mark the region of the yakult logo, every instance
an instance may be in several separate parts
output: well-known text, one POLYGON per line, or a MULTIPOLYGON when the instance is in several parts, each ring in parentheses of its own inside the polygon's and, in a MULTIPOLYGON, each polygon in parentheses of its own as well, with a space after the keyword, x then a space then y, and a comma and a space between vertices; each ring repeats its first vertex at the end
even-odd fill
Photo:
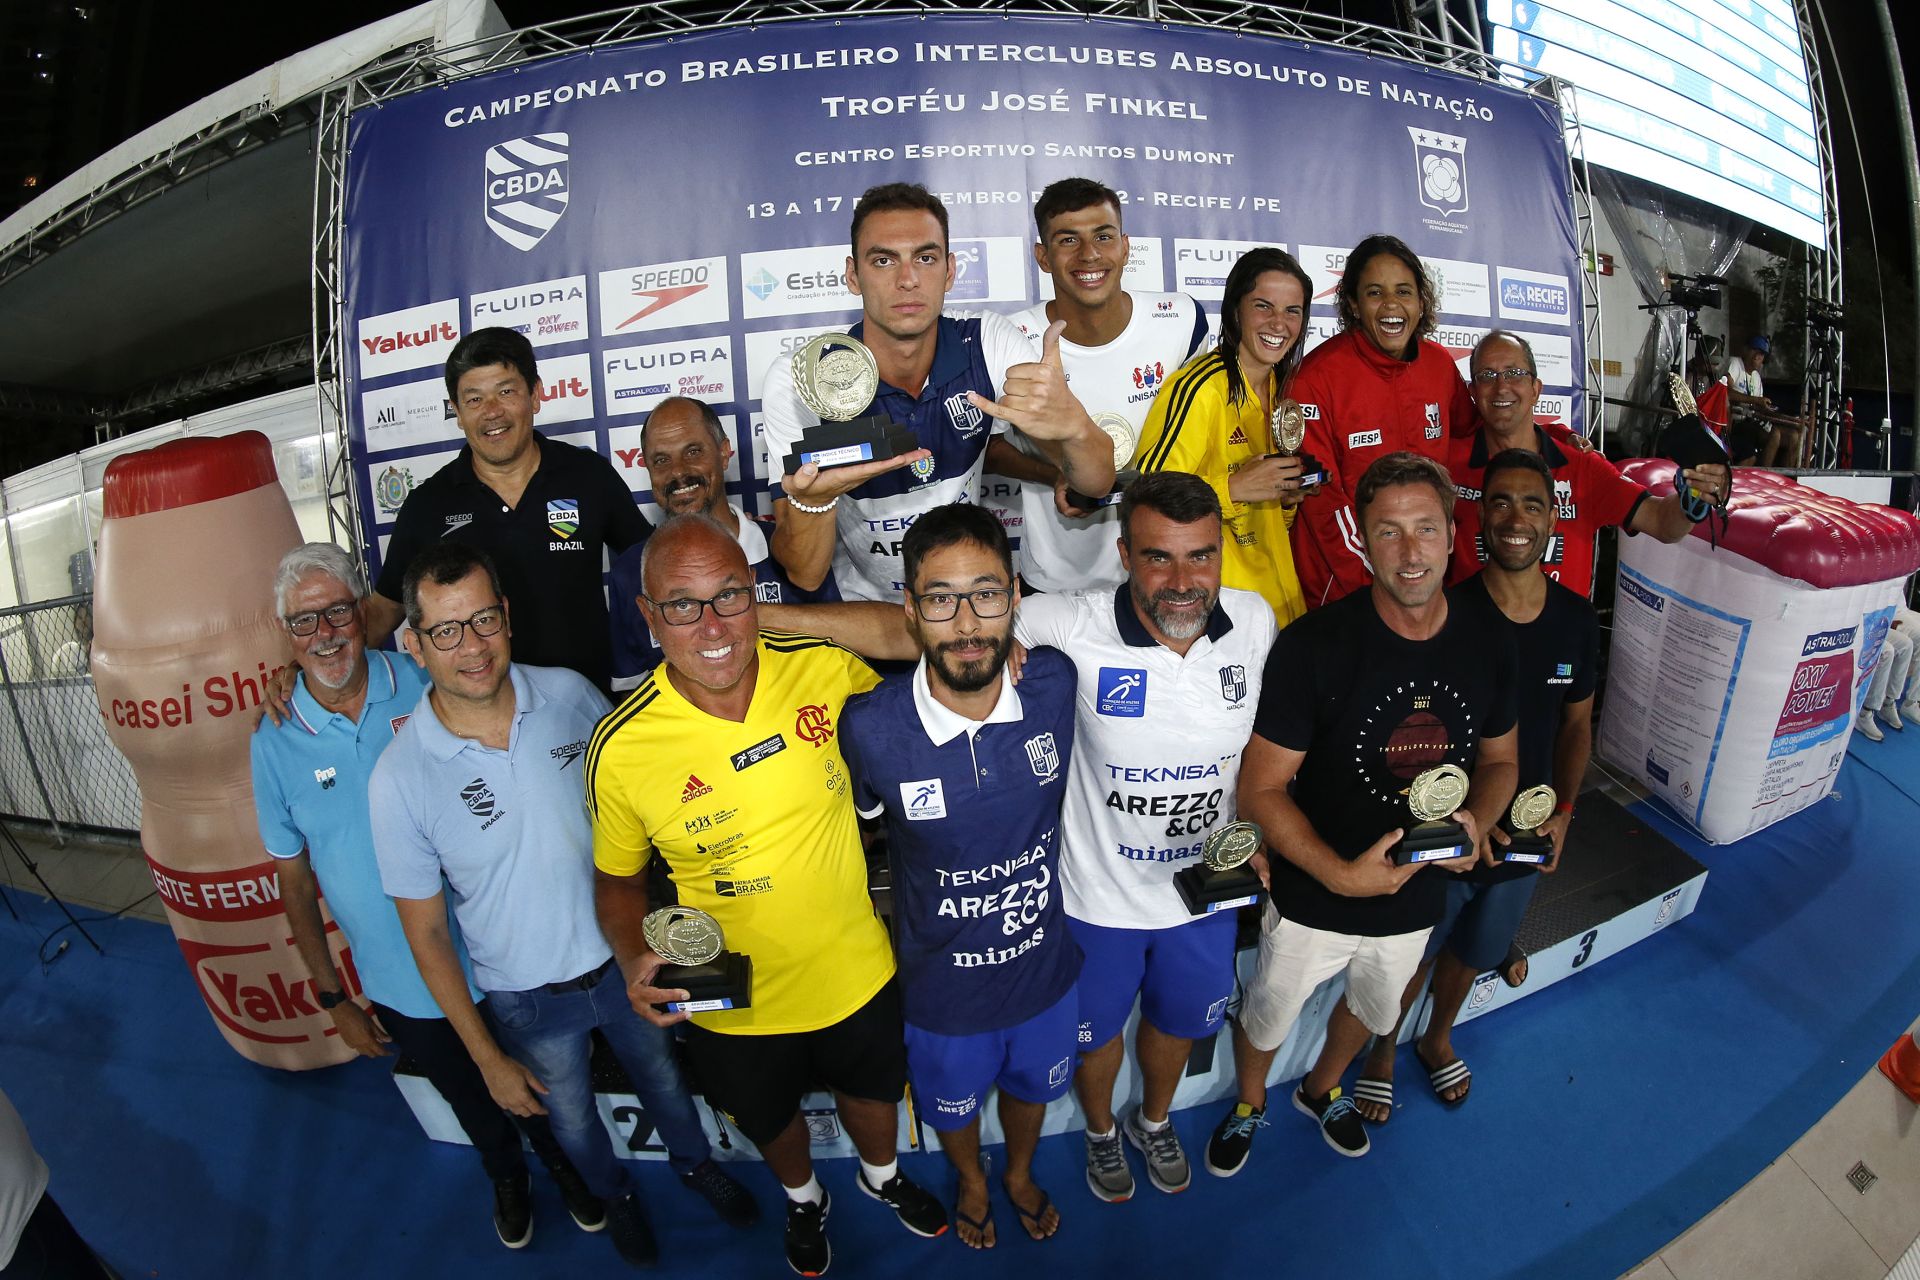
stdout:
POLYGON ((460 300, 449 299, 360 319, 356 328, 360 378, 372 378, 421 367, 442 365, 461 335, 460 300))
POLYGON ((569 137, 564 133, 548 133, 515 139, 489 147, 485 155, 484 213, 488 228, 514 248, 527 252, 540 243, 565 213, 569 200, 568 169, 569 137))

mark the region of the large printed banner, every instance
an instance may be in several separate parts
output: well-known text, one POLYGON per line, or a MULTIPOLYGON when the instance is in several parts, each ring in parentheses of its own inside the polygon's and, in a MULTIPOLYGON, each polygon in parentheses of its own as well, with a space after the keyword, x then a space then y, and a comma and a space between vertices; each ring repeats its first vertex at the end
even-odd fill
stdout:
POLYGON ((462 441, 441 381, 441 364, 462 332, 491 324, 518 328, 534 342, 544 385, 538 428, 608 455, 643 500, 650 497, 638 436, 648 410, 674 393, 712 401, 737 437, 736 491, 764 511, 767 471, 756 412, 766 369, 812 335, 858 318, 844 279, 851 209, 863 189, 887 181, 923 181, 948 204, 958 273, 949 308, 1014 310, 1051 292, 1032 260, 1034 196, 1056 178, 1090 176, 1123 193, 1132 289, 1186 291, 1216 310, 1229 267, 1252 244, 1278 244, 1296 253, 1315 283, 1310 344, 1335 333, 1334 291, 1349 246, 1376 229, 1402 236, 1427 262, 1441 293, 1438 340, 1461 357, 1494 325, 1525 331, 1539 356, 1544 410, 1582 426, 1577 248, 1557 109, 1541 98, 1396 61, 1279 40, 1116 21, 931 15, 773 24, 575 55, 418 92, 357 113, 350 124, 344 263, 350 425, 366 542, 375 564, 406 494, 456 453, 462 441))

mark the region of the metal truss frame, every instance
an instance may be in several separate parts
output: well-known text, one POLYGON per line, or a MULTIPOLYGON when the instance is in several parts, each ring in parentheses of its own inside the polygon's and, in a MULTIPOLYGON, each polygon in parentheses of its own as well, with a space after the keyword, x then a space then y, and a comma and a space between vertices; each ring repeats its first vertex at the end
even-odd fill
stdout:
MULTIPOLYGON (((1814 118, 1823 203, 1826 211, 1824 249, 1809 246, 1806 258, 1806 300, 1824 302, 1839 308, 1844 302, 1842 231, 1830 116, 1828 111, 1821 62, 1816 46, 1811 0, 1795 0, 1796 16, 1801 35, 1814 118)), ((1831 370, 1815 370, 1816 330, 1808 328, 1806 380, 1801 411, 1815 415, 1808 439, 1802 444, 1806 465, 1817 468, 1837 468, 1841 454, 1843 378, 1845 367, 1844 329, 1834 331, 1831 370)))
POLYGON ((850 17, 962 15, 1095 18, 1256 34, 1358 51, 1498 82, 1498 64, 1477 47, 1470 48, 1420 31, 1402 31, 1245 0, 1033 0, 984 6, 955 0, 658 0, 648 3, 533 26, 443 50, 422 46, 396 53, 329 86, 320 96, 316 136, 317 168, 313 232, 314 364, 326 457, 330 530, 335 538, 364 552, 357 498, 352 481, 344 366, 342 261, 347 125, 352 112, 419 89, 444 85, 492 71, 583 52, 722 29, 850 17))

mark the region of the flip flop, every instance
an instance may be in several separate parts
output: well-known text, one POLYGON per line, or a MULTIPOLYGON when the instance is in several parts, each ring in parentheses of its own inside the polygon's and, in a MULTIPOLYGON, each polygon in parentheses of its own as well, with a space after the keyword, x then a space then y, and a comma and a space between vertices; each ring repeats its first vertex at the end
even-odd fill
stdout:
POLYGON ((1356 1103, 1370 1103, 1386 1107, 1386 1114, 1376 1121, 1361 1113, 1362 1120, 1377 1127, 1385 1124, 1391 1119, 1394 1103, 1393 1080, 1362 1076, 1356 1080, 1351 1096, 1356 1103))
POLYGON ((1457 1057, 1445 1064, 1435 1067, 1429 1064, 1416 1046, 1415 1055, 1421 1066, 1427 1070, 1430 1084, 1437 1099, 1450 1109, 1456 1108, 1466 1101, 1470 1091, 1471 1072, 1463 1060, 1457 1057), (1444 1096, 1446 1091, 1462 1084, 1467 1084, 1468 1090, 1451 1099, 1444 1096))
POLYGON ((1515 942, 1510 948, 1504 960, 1495 970, 1509 988, 1518 988, 1524 984, 1530 972, 1527 955, 1515 942), (1513 975, 1516 969, 1522 970, 1521 975, 1517 980, 1513 975))
MULTIPOLYGON (((977 1220, 961 1212, 957 1199, 954 1208, 954 1218, 958 1224, 971 1227, 982 1236, 982 1243, 978 1245, 970 1245, 966 1247, 983 1250, 992 1247, 998 1240, 990 1241, 985 1239, 988 1228, 993 1225, 992 1218, 991 1201, 989 1197, 987 1208, 977 1220)), ((968 1243, 962 1238, 961 1243, 968 1243)))
MULTIPOLYGON (((1033 1234, 1042 1228, 1044 1219, 1051 1206, 1050 1196, 1042 1188, 1038 1205, 1034 1211, 1030 1212, 1023 1208, 1009 1193, 1008 1200, 1021 1220, 1023 1228, 1031 1239, 1041 1242, 1052 1239, 1052 1235, 1037 1235, 1033 1234)), ((1059 1228, 1056 1223, 1055 1235, 1059 1228)))

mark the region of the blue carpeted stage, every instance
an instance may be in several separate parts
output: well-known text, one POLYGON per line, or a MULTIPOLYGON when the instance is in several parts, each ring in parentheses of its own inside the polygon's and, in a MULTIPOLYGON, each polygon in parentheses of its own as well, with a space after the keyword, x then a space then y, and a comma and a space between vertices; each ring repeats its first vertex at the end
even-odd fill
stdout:
MULTIPOLYGON (((1238 1179, 1197 1178, 1177 1200, 1143 1188, 1129 1205, 1100 1205, 1083 1190, 1077 1138, 1045 1139, 1036 1171, 1064 1211, 1062 1234, 1042 1246, 1025 1240, 1004 1200, 995 1199, 1002 1246, 982 1259, 952 1240, 916 1241, 855 1191, 848 1162, 828 1163, 836 1276, 1071 1274, 1147 1275, 1196 1266, 1294 1275, 1615 1277, 1666 1243, 1746 1182, 1826 1112, 1912 1019, 1920 990, 1920 856, 1920 729, 1877 744, 1857 740, 1833 799, 1729 849, 1705 846, 1656 813, 1649 820, 1713 872, 1694 915, 1591 971, 1461 1028, 1455 1043, 1475 1071, 1472 1099, 1456 1113, 1434 1101, 1407 1049, 1400 1051, 1401 1108, 1363 1161, 1336 1158, 1301 1117, 1280 1107, 1238 1179)), ((104 959, 77 943, 44 973, 34 950, 61 917, 45 902, 14 892, 24 921, 0 920, 0 1077, 53 1169, 52 1191, 81 1229, 127 1277, 556 1276, 620 1267, 607 1239, 578 1233, 538 1177, 536 1239, 519 1255, 500 1248, 488 1225, 489 1191, 470 1151, 425 1140, 382 1066, 364 1063, 298 1076, 257 1068, 236 1057, 213 1031, 165 927, 126 919, 93 926, 109 953, 104 959)), ((735 1238, 659 1164, 638 1164, 670 1274, 781 1275, 777 1190, 757 1166, 742 1169, 770 1214, 749 1237, 735 1238)), ((1175 1116, 1195 1161, 1216 1114, 1209 1108, 1175 1116)), ((950 1189, 940 1156, 905 1157, 917 1178, 950 1189)))

